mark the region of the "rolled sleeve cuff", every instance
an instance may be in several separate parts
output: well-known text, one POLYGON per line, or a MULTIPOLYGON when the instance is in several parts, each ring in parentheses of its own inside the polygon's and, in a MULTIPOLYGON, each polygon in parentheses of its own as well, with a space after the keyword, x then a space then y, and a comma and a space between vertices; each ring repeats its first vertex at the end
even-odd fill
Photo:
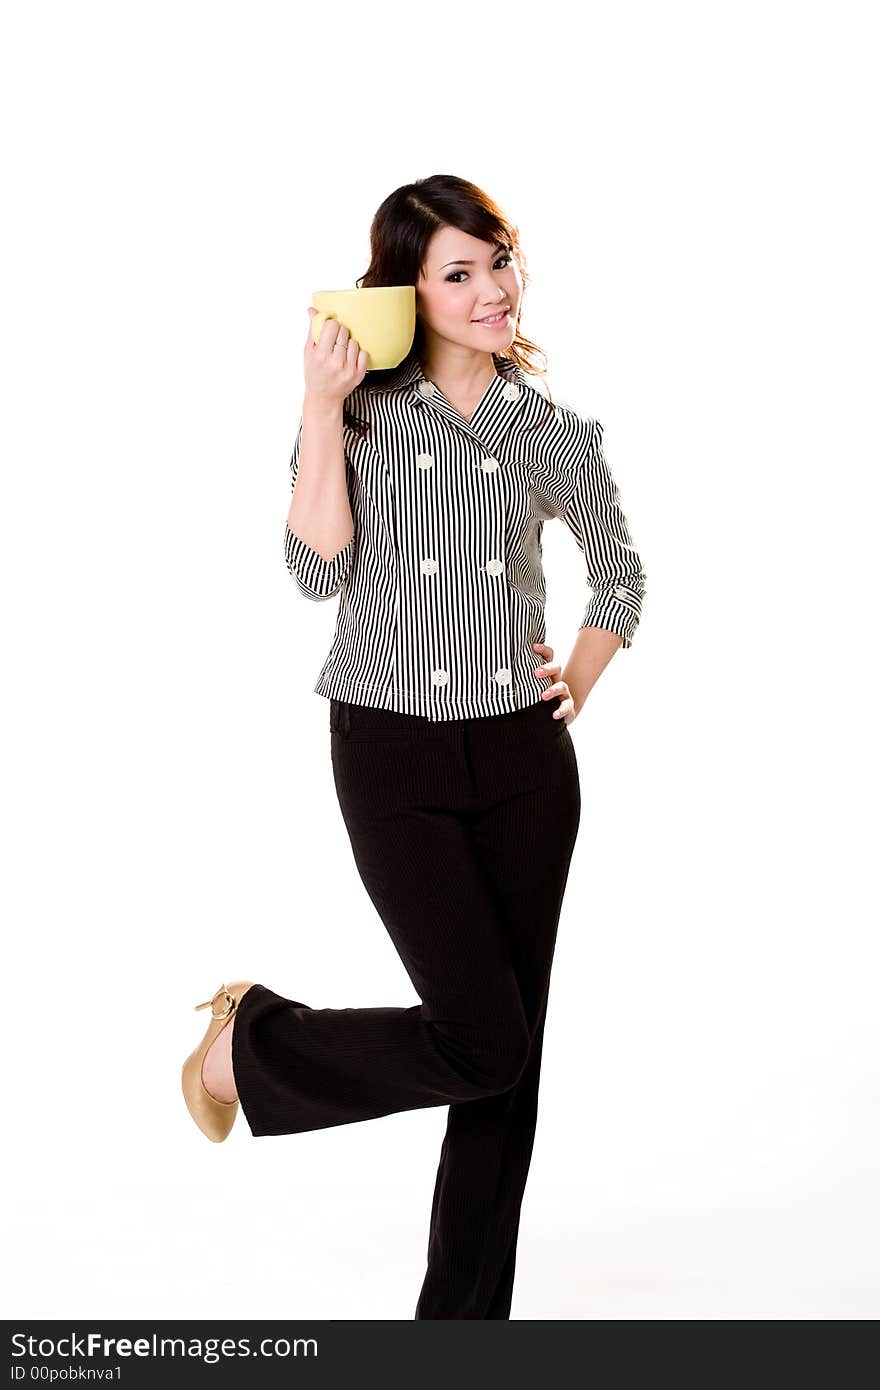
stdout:
POLYGON ((350 566, 355 538, 353 534, 348 543, 330 560, 326 560, 287 526, 285 541, 285 558, 288 569, 304 596, 317 600, 328 599, 341 589, 350 566))
POLYGON ((617 584, 594 594, 588 603, 580 627, 596 627, 614 632, 622 638, 624 648, 630 648, 640 620, 641 608, 641 595, 625 584, 617 584))

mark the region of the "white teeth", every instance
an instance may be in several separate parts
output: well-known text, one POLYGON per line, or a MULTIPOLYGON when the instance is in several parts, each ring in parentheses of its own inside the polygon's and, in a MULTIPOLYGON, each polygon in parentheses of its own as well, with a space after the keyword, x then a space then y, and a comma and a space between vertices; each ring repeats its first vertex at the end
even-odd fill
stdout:
POLYGON ((504 317, 508 311, 503 311, 502 313, 494 315, 491 318, 478 320, 477 322, 488 323, 492 323, 497 321, 504 317))

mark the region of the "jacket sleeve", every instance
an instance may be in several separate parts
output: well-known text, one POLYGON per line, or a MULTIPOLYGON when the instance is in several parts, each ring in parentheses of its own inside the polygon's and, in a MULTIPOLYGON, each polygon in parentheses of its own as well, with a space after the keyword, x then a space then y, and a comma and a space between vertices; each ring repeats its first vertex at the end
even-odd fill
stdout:
MULTIPOLYGON (((349 541, 332 559, 326 560, 294 532, 285 521, 285 559, 288 570, 303 595, 315 601, 322 601, 330 598, 341 589, 350 571, 354 548, 355 534, 349 541)), ((300 420, 290 461, 292 492, 296 484, 302 435, 302 418, 300 420)), ((350 491, 349 463, 346 458, 346 473, 350 491)))
POLYGON ((572 464, 575 481, 561 516, 573 534, 586 560, 587 579, 594 593, 588 600, 580 629, 588 626, 606 629, 621 635, 624 649, 630 647, 641 615, 642 599, 646 589, 646 576, 621 505, 619 492, 606 461, 603 449, 603 427, 597 419, 578 419, 578 440, 572 455, 572 464))

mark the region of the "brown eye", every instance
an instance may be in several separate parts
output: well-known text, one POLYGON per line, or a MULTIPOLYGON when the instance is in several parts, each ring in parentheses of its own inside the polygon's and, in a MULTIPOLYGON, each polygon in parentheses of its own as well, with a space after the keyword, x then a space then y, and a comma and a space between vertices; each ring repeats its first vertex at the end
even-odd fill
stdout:
MULTIPOLYGON (((500 261, 505 261, 509 264, 512 260, 512 257, 509 253, 505 253, 495 261, 496 267, 500 261)), ((468 273, 463 271, 453 272, 453 273, 446 277, 446 282, 452 282, 456 276, 468 273)))

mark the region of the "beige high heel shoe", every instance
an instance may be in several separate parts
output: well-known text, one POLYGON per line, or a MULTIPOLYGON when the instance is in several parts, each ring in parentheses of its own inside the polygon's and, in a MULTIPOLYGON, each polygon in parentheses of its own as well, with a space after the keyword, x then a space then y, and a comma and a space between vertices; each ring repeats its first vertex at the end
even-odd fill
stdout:
POLYGON ((182 1068, 182 1090, 189 1112, 200 1129, 212 1142, 222 1142, 230 1133, 239 1109, 239 1099, 228 1103, 220 1102, 207 1091, 203 1081, 202 1068, 206 1052, 229 1022, 242 998, 253 982, 243 981, 226 986, 222 984, 213 997, 204 1003, 194 1006, 196 1011, 210 1007, 212 1012, 211 1022, 201 1042, 187 1059, 182 1068), (219 1009, 214 1007, 220 1001, 219 1009))

